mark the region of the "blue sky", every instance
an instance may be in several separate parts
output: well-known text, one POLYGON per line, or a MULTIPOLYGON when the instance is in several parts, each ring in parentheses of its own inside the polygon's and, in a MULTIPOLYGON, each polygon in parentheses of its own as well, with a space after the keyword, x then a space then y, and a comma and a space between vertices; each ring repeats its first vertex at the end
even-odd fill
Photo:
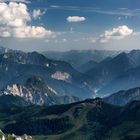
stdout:
MULTIPOLYGON (((9 9, 9 13, 0 12, 1 17, 0 18, 1 45, 7 47, 29 51, 34 51, 32 50, 41 51, 49 50, 64 51, 74 49, 82 50, 85 49, 97 49, 118 50, 139 49, 140 29, 140 1, 138 0, 79 0, 16 0, 0 0, 0 3, 5 3, 7 6, 7 12, 9 9), (17 13, 22 13, 18 15, 10 11, 16 7, 17 13), (10 6, 11 1, 19 5, 15 5, 10 6), (19 9, 17 7, 23 8, 23 11, 18 11, 19 9), (18 4, 23 3, 27 8, 18 4), (8 17, 12 17, 12 19, 6 18, 8 17), (26 10, 26 14, 23 14, 25 11, 26 10)), ((1 10, 5 5, 0 5, 1 10)))

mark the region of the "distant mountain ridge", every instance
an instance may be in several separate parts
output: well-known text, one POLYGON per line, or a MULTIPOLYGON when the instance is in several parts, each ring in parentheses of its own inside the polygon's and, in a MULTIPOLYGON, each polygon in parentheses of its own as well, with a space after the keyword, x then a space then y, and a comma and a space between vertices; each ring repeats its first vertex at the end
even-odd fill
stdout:
POLYGON ((95 68, 98 64, 98 63, 92 60, 84 64, 79 66, 78 68, 77 66, 77 70, 83 73, 85 73, 91 69, 95 68))
POLYGON ((140 83, 139 77, 140 73, 139 69, 140 67, 140 50, 132 50, 132 51, 128 53, 124 53, 126 52, 121 53, 115 57, 110 59, 104 60, 97 65, 97 66, 86 72, 86 74, 90 76, 92 81, 93 86, 95 86, 95 89, 98 89, 98 93, 96 94, 100 95, 105 96, 103 95, 108 95, 121 90, 125 90, 136 87, 139 87, 140 83))
POLYGON ((59 103, 68 103, 89 98, 98 97, 102 97, 110 95, 117 92, 121 90, 127 90, 131 88, 139 87, 140 83, 140 50, 133 50, 128 53, 124 52, 117 55, 112 57, 107 57, 102 61, 98 63, 94 61, 90 61, 79 67, 79 71, 74 69, 70 64, 64 61, 52 60, 47 58, 43 55, 36 52, 24 53, 26 52, 10 50, 7 49, 0 54, 0 87, 1 93, 7 92, 14 94, 13 90, 16 86, 16 90, 25 92, 19 92, 26 101, 28 100, 32 102, 32 103, 41 104, 51 105, 59 103), (45 95, 46 91, 42 91, 44 90, 31 86, 31 87, 26 84, 27 80, 33 78, 33 77, 40 78, 43 82, 45 86, 44 86, 47 90, 47 92, 51 93, 48 98, 48 93, 45 95), (55 97, 53 92, 58 93, 55 97), (31 98, 36 98, 34 99, 29 99, 28 95, 31 98), (38 100, 35 99, 39 96, 38 100))
POLYGON ((117 55, 121 52, 123 51, 115 51, 99 50, 70 50, 72 51, 62 52, 56 52, 50 51, 42 52, 42 54, 51 59, 58 60, 60 60, 65 61, 69 63, 75 68, 77 68, 83 65, 84 64, 88 63, 90 61, 100 62, 101 61, 108 57, 113 57, 117 55))
POLYGON ((140 69, 140 50, 136 50, 121 52, 105 51, 96 50, 92 51, 76 51, 62 52, 64 53, 58 52, 49 52, 45 54, 44 52, 44 54, 49 57, 58 60, 62 60, 66 58, 65 60, 70 63, 79 71, 83 73, 88 76, 86 83, 93 93, 93 97, 96 97, 101 96, 99 97, 106 96, 112 94, 121 90, 127 90, 131 88, 139 87, 140 83, 140 69), (100 60, 97 58, 99 57, 100 59, 100 60), (75 62, 72 60, 76 60, 75 62), (98 57, 96 57, 94 56, 98 56, 98 57), (51 55, 54 54, 56 55, 51 55), (83 64, 80 63, 82 62, 83 64))
POLYGON ((127 104, 133 101, 140 101, 140 87, 135 88, 131 89, 125 91, 125 90, 120 91, 111 95, 108 97, 104 98, 104 101, 114 105, 121 105, 122 106, 127 104))

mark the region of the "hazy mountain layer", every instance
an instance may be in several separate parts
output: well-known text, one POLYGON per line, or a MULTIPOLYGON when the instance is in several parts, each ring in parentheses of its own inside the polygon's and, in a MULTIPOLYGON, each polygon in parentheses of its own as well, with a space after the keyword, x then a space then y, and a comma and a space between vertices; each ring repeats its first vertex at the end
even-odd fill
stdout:
POLYGON ((110 103, 110 104, 119 105, 125 105, 130 102, 133 101, 137 101, 135 100, 139 101, 140 99, 140 88, 138 87, 139 88, 135 88, 124 91, 126 90, 123 90, 113 94, 108 97, 104 98, 104 101, 110 103))
POLYGON ((140 51, 138 50, 134 50, 128 53, 122 53, 113 58, 103 60, 103 61, 98 64, 93 68, 86 72, 86 74, 90 76, 92 78, 90 79, 93 86, 94 88, 95 86, 95 91, 98 97, 99 96, 103 95, 101 96, 112 94, 121 90, 125 90, 136 87, 139 87, 140 83, 140 51))
MULTIPOLYGON (((92 97, 92 94, 95 94, 90 89, 86 83, 87 79, 87 77, 74 69, 71 65, 66 62, 62 61, 56 61, 48 59, 44 56, 36 52, 28 53, 23 52, 19 51, 14 51, 10 50, 10 51, 6 49, 4 53, 0 54, 0 74, 1 72, 0 79, 0 90, 7 92, 9 89, 14 91, 15 90, 23 91, 23 93, 19 93, 24 95, 24 92, 29 93, 29 91, 32 95, 35 94, 35 97, 35 99, 31 99, 34 103, 37 97, 41 95, 41 98, 45 96, 45 91, 42 91, 42 87, 38 87, 38 89, 34 88, 31 89, 26 83, 29 78, 30 80, 33 76, 34 77, 40 78, 43 82, 43 88, 48 88, 48 91, 55 91, 56 94, 66 99, 61 99, 65 101, 65 103, 70 103, 65 100, 69 100, 68 95, 70 97, 74 96, 83 99, 92 97), (42 92, 40 95, 35 93, 39 92, 37 93, 42 92), (12 89, 15 88, 17 89, 12 89)), ((34 96, 30 96, 29 98, 30 98, 34 97, 34 96)), ((71 98, 70 100, 71 100, 75 101, 71 98)), ((45 100, 47 99, 42 99, 45 100)), ((57 101, 60 102, 62 101, 57 101)))
POLYGON ((41 53, 43 54, 47 57, 51 59, 65 61, 69 63, 76 68, 78 68, 84 64, 89 62, 90 61, 100 62, 101 61, 108 57, 113 57, 120 53, 120 51, 114 51, 98 50, 71 50, 73 51, 63 52, 54 52, 56 51, 52 52, 48 51, 49 52, 45 52, 41 53))

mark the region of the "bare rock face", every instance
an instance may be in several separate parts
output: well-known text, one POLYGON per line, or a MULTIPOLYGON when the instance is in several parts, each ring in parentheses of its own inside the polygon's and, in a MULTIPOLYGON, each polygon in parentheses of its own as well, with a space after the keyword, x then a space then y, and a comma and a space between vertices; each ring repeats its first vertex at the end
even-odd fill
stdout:
POLYGON ((52 78, 58 80, 66 81, 67 82, 71 82, 71 75, 69 73, 58 71, 55 72, 55 73, 51 75, 52 78))
POLYGON ((71 96, 61 96, 52 88, 44 83, 41 78, 35 77, 33 77, 28 79, 25 85, 14 84, 10 86, 8 84, 7 88, 1 91, 1 95, 9 95, 18 96, 24 99, 24 100, 33 104, 40 105, 47 105, 62 104, 60 103, 64 104, 68 102, 69 103, 76 102, 74 101, 79 101, 79 99, 75 97, 71 96))
POLYGON ((11 134, 4 134, 0 129, 0 140, 12 140, 10 139, 19 140, 33 140, 32 136, 29 136, 25 134, 22 136, 17 136, 14 134, 9 135, 11 134))

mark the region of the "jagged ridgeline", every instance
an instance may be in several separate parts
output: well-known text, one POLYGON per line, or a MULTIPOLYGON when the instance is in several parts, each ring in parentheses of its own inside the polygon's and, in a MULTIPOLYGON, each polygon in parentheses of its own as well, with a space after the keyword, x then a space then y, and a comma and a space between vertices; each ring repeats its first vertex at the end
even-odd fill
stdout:
POLYGON ((87 86, 86 81, 86 76, 82 74, 76 70, 68 63, 63 61, 59 61, 51 60, 47 58, 41 54, 37 53, 38 52, 26 53, 21 51, 17 51, 6 49, 2 48, 4 49, 1 49, 0 60, 0 73, 1 71, 0 80, 0 85, 1 95, 5 94, 8 95, 14 95, 21 97, 27 101, 29 101, 34 104, 40 105, 47 104, 45 105, 61 104, 70 103, 84 99, 88 97, 92 97, 92 93, 89 87, 87 86))
MULTIPOLYGON (((139 87, 140 83, 139 71, 140 63, 140 50, 134 50, 128 53, 124 52, 125 53, 111 52, 106 52, 105 59, 99 62, 91 60, 84 64, 78 67, 84 72, 79 71, 77 68, 73 68, 69 63, 61 60, 53 60, 49 59, 43 55, 36 52, 27 53, 20 51, 12 50, 1 48, 0 61, 0 73, 1 71, 0 80, 0 85, 1 95, 15 95, 20 97, 34 104, 39 105, 46 105, 63 104, 70 103, 78 101, 89 98, 98 97, 102 97, 107 96, 120 91, 121 90, 127 90, 131 88, 139 87), (110 56, 109 58, 106 56, 110 56)), ((92 54, 98 53, 101 55, 104 51, 96 51, 92 54)), ((77 52, 79 54, 83 55, 83 52, 77 52)), ((84 54, 89 53, 89 51, 85 51, 84 54)))
POLYGON ((4 134, 0 129, 0 140, 35 140, 30 136, 25 135, 21 136, 17 136, 14 134, 4 134))

